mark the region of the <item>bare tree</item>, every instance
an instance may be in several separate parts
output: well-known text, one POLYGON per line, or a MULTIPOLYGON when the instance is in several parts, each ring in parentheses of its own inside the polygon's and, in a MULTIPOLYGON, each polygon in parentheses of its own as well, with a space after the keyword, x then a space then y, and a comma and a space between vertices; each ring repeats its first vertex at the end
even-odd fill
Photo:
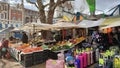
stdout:
MULTIPOLYGON (((56 7, 66 2, 67 1, 74 1, 72 0, 57 0, 55 3, 55 0, 50 0, 49 3, 44 5, 42 1, 43 0, 37 0, 37 2, 35 3, 29 1, 29 3, 35 4, 39 11, 40 16, 39 14, 40 20, 43 24, 44 23, 52 24, 53 20, 53 18, 55 10, 56 7), (49 6, 48 10, 49 8, 47 15, 44 9, 48 6, 49 6)), ((43 32, 42 34, 45 39, 46 36, 46 32, 43 32), (43 35, 43 33, 44 33, 44 34, 43 35), (45 35, 45 36, 44 37, 44 35, 45 35)))
POLYGON ((35 4, 39 11, 40 16, 39 14, 40 17, 40 21, 43 23, 47 23, 52 24, 54 14, 55 8, 63 3, 65 3, 67 1, 74 1, 72 0, 57 0, 55 3, 55 0, 50 0, 48 4, 44 5, 42 1, 43 0, 37 0, 37 2, 35 3, 29 1, 30 3, 35 4), (45 14, 45 10, 44 9, 48 6, 49 6, 48 10, 49 8, 48 13, 49 14, 45 14))

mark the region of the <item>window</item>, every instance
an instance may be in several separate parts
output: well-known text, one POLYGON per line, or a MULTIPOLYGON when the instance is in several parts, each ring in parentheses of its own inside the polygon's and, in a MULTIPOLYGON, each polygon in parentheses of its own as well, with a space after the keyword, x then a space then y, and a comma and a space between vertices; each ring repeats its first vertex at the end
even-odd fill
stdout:
POLYGON ((12 20, 16 20, 16 17, 14 16, 13 15, 12 20))
POLYGON ((3 14, 5 15, 5 19, 7 19, 7 13, 3 14))
POLYGON ((3 6, 2 10, 4 10, 5 7, 3 3, 2 8, 3 6))
POLYGON ((5 18, 4 17, 3 13, 2 15, 1 13, 1 19, 5 18))
POLYGON ((5 10, 7 10, 7 6, 5 6, 5 10))

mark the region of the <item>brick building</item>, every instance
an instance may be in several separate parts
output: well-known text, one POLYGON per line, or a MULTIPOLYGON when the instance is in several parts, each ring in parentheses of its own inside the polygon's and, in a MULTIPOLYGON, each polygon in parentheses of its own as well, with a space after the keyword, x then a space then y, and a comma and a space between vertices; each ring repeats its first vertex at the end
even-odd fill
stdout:
POLYGON ((0 29, 7 27, 7 25, 9 22, 9 4, 5 2, 1 1, 0 2, 0 29), (1 25, 4 24, 4 26, 1 25))
POLYGON ((26 23, 31 22, 37 22, 39 18, 38 19, 39 14, 38 9, 34 6, 36 5, 32 5, 32 6, 28 4, 29 5, 24 4, 26 5, 20 4, 16 4, 12 5, 6 2, 2 1, 0 1, 0 29, 11 27, 19 27, 26 23))
POLYGON ((9 25, 15 27, 20 27, 18 26, 22 25, 23 21, 22 15, 23 17, 23 12, 22 7, 19 6, 19 3, 18 6, 10 6, 9 13, 9 25))

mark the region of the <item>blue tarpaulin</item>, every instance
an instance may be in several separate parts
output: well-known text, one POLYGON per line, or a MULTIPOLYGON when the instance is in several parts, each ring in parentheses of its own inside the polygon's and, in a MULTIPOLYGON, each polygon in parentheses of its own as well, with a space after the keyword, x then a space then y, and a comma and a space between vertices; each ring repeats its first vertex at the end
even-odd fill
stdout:
POLYGON ((22 38, 22 34, 19 32, 14 32, 14 37, 20 39, 22 38))

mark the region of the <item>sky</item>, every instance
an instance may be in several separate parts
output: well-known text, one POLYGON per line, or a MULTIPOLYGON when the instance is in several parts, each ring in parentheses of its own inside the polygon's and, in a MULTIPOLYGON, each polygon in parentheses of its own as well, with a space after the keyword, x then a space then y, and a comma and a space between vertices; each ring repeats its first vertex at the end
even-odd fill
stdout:
MULTIPOLYGON (((96 14, 102 14, 103 13, 108 15, 112 13, 115 9, 111 10, 113 11, 108 11, 112 8, 115 7, 115 6, 120 4, 120 0, 96 0, 96 14)), ((73 7, 74 5, 74 12, 80 12, 84 14, 90 14, 88 5, 86 1, 87 0, 75 0, 74 3, 73 7)), ((26 0, 24 0, 24 4, 25 8, 37 11, 39 10, 34 6, 36 5, 31 4, 26 2, 26 0)), ((8 0, 10 1, 7 0, 6 1, 11 3, 12 4, 21 3, 21 0, 8 0)), ((49 2, 49 0, 43 0, 44 4, 50 3, 49 2)), ((44 9, 47 10, 48 10, 48 6, 47 8, 44 9)), ((32 0, 30 1, 34 1, 36 0, 32 0)), ((56 1, 58 0, 54 0, 56 1)), ((0 1, 1 1, 2 0, 0 0, 0 1)))
MULTIPOLYGON (((38 11, 37 7, 33 4, 27 3, 26 0, 24 0, 24 6, 25 8, 33 10, 38 11)), ((18 4, 19 3, 20 5, 22 0, 6 0, 6 3, 7 2, 11 4, 11 5, 18 4)), ((0 0, 1 1, 5 1, 5 0, 0 0)))
MULTIPOLYGON (((96 0, 96 9, 95 13, 96 15, 99 14, 103 14, 103 13, 108 15, 112 13, 115 9, 114 9, 110 11, 109 10, 120 4, 120 0, 96 0)), ((75 0, 74 3, 74 12, 80 12, 84 14, 90 14, 89 7, 86 1, 87 0, 75 0)))

